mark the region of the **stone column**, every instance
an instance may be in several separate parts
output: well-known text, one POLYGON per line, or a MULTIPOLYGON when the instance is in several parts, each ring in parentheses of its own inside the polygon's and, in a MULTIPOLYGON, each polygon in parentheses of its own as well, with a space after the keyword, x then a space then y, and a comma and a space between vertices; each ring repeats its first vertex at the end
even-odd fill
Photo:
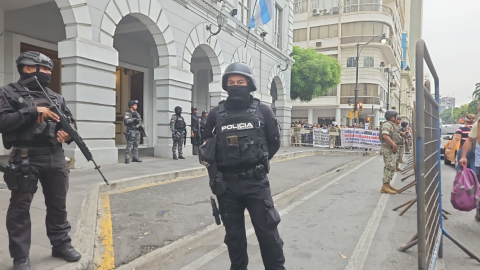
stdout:
POLYGON ((168 158, 172 158, 172 148, 173 142, 170 127, 170 120, 176 106, 182 107, 183 111, 182 115, 185 119, 187 126, 187 137, 186 146, 183 150, 184 156, 192 156, 192 148, 190 140, 191 127, 189 126, 191 121, 190 113, 192 92, 191 92, 194 76, 190 71, 180 68, 172 66, 163 66, 154 69, 154 78, 156 85, 156 112, 157 116, 156 131, 157 136, 154 148, 154 155, 158 157, 168 158))
MULTIPOLYGON (((94 41, 81 38, 74 38, 59 42, 59 56, 62 60, 62 93, 77 122, 79 132, 98 165, 118 164, 118 150, 115 146, 115 88, 115 70, 118 63, 118 52, 112 47, 104 45, 94 41)), ((78 147, 73 143, 65 147, 65 153, 67 157, 76 157, 75 168, 94 167, 93 163, 86 160, 78 147)))
POLYGON ((311 108, 309 109, 308 110, 308 124, 313 124, 313 109, 311 108))
POLYGON ((277 119, 280 123, 282 131, 281 134, 281 146, 286 147, 291 146, 291 129, 290 131, 291 125, 291 115, 292 105, 290 100, 278 100, 275 102, 276 108, 276 115, 277 119))
POLYGON ((216 107, 220 101, 224 100, 228 97, 228 93, 222 89, 222 81, 220 80, 214 80, 209 84, 210 104, 210 108, 216 107))
POLYGON ((341 110, 340 108, 336 108, 336 112, 335 121, 338 125, 341 125, 341 119, 342 121, 341 114, 341 110))

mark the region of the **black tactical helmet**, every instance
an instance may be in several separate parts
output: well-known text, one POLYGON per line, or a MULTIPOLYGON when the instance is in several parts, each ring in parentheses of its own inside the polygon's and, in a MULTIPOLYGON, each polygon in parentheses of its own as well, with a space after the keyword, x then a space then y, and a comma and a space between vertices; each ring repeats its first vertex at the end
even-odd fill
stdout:
POLYGON ((196 109, 198 111, 197 107, 193 106, 192 105, 191 110, 192 114, 196 109))
POLYGON ((180 106, 176 106, 174 110, 177 114, 178 113, 182 111, 182 108, 180 106))
POLYGON ((54 65, 53 61, 47 56, 41 53, 33 51, 30 51, 20 54, 16 61, 16 65, 19 72, 21 72, 21 68, 26 65, 27 66, 44 66, 50 69, 50 71, 53 71, 54 65))
POLYGON ((405 121, 401 123, 401 125, 404 129, 405 128, 408 126, 408 122, 405 121))
POLYGON ((391 118, 395 116, 396 118, 398 114, 396 110, 389 110, 385 112, 385 119, 388 121, 390 121, 391 118))
POLYGON ((208 113, 207 112, 207 111, 202 111, 202 116, 208 113))
POLYGON ((128 103, 129 108, 133 107, 135 104, 138 104, 138 100, 130 100, 128 103))
POLYGON ((222 77, 222 88, 227 91, 227 85, 228 79, 230 75, 242 75, 246 77, 247 78, 247 82, 250 89, 250 91, 256 91, 257 89, 255 79, 250 68, 250 67, 243 63, 237 62, 238 63, 233 63, 228 66, 225 70, 224 74, 222 77))

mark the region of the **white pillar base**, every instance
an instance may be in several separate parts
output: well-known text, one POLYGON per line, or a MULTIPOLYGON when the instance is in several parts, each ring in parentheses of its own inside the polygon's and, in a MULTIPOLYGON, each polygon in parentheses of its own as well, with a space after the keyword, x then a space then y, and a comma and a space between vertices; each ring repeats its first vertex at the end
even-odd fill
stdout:
POLYGON ((283 147, 287 147, 291 146, 291 115, 292 105, 290 100, 278 100, 275 102, 276 114, 277 119, 280 123, 282 129, 281 136, 281 146, 283 147))

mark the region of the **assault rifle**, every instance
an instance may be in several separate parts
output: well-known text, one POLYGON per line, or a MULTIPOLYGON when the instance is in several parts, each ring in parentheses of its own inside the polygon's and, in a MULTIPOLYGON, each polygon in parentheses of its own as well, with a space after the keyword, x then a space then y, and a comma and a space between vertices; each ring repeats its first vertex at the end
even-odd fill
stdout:
POLYGON ((143 125, 144 124, 142 118, 141 120, 140 114, 136 111, 134 111, 132 115, 134 116, 132 117, 139 119, 139 123, 140 122, 137 128, 137 129, 141 134, 141 136, 146 138, 147 140, 148 145, 149 143, 148 137, 146 131, 146 130, 143 125))
POLYGON ((95 169, 98 170, 106 184, 109 185, 109 183, 101 171, 99 166, 96 163, 93 158, 93 156, 81 137, 78 133, 72 126, 68 118, 57 106, 51 99, 48 94, 38 81, 36 75, 24 81, 20 82, 21 85, 24 86, 33 81, 36 81, 38 85, 47 99, 50 104, 50 110, 59 116, 60 124, 64 130, 76 144, 79 148, 83 154, 87 161, 92 161, 95 166, 95 169))

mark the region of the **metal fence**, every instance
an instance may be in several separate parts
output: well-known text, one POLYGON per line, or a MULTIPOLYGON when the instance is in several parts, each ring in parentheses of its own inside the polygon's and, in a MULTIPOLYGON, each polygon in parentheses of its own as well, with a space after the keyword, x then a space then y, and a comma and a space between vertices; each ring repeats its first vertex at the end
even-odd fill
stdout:
POLYGON ((416 156, 417 168, 416 172, 417 186, 417 222, 418 244, 418 269, 434 269, 435 263, 442 244, 442 227, 441 184, 440 147, 439 110, 439 79, 432 62, 424 41, 420 40, 417 44, 416 49, 416 129, 416 156), (435 90, 435 100, 429 90, 429 82, 424 87, 424 59, 435 81, 434 92, 435 90))

